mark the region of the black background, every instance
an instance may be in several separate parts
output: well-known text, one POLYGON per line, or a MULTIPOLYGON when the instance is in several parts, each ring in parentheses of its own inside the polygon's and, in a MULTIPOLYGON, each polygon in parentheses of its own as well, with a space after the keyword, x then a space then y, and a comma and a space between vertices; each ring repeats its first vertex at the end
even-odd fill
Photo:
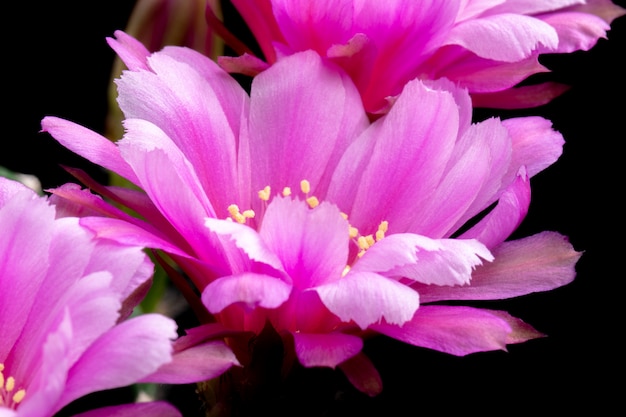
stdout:
MULTIPOLYGON (((549 118, 566 139, 563 156, 557 163, 533 178, 533 197, 529 215, 513 237, 523 237, 544 230, 554 230, 568 236, 576 249, 586 252, 577 265, 578 274, 574 283, 553 291, 482 305, 506 310, 546 333, 549 337, 509 347, 509 352, 489 352, 458 358, 427 351, 382 338, 369 341, 365 349, 381 372, 385 386, 383 393, 372 400, 352 390, 339 374, 324 370, 304 374, 300 383, 313 395, 322 386, 333 384, 342 394, 335 397, 335 410, 359 411, 362 415, 417 415, 431 410, 504 412, 527 410, 576 410, 583 406, 595 406, 596 413, 618 407, 622 389, 622 285, 624 280, 623 219, 623 143, 626 138, 625 86, 626 16, 615 21, 606 41, 601 39, 591 51, 547 58, 543 61, 552 69, 551 78, 571 85, 571 90, 548 105, 524 112, 501 112, 502 117, 532 113, 549 118)), ((110 0, 105 2, 71 1, 39 1, 15 2, 4 8, 2 75, 3 94, 0 166, 38 176, 45 189, 73 180, 59 165, 79 166, 104 181, 107 173, 58 146, 49 136, 39 133, 41 118, 48 114, 68 118, 103 134, 110 74, 114 55, 104 40, 117 29, 124 29, 134 1, 110 0)), ((181 396, 177 403, 181 409, 197 407, 181 396)))

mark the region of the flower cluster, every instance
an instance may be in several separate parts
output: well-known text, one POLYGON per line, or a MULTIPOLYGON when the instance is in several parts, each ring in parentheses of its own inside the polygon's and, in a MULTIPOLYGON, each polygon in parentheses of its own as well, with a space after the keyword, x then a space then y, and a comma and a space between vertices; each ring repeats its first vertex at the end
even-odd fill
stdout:
MULTIPOLYGON (((156 51, 121 29, 107 40, 126 68, 115 81, 119 108, 123 115, 123 136, 114 140, 66 119, 48 115, 41 121, 42 129, 65 147, 125 180, 129 186, 101 185, 80 170, 68 168, 84 186, 68 183, 47 191, 49 198, 9 180, 0 181, 0 286, 0 416, 25 415, 50 416, 86 393, 143 382, 198 383, 201 392, 209 380, 226 373, 263 384, 254 372, 259 353, 252 342, 274 337, 282 347, 281 369, 321 367, 339 368, 355 388, 373 397, 382 391, 383 380, 363 349, 366 339, 378 335, 457 356, 499 349, 544 336, 530 325, 504 311, 476 307, 465 301, 499 300, 552 289, 571 283, 580 254, 559 232, 547 231, 515 240, 508 240, 526 216, 530 204, 531 178, 554 163, 562 155, 564 140, 548 120, 538 116, 473 121, 475 107, 521 108, 541 105, 564 91, 563 85, 519 85, 531 75, 545 71, 538 55, 590 49, 624 10, 607 0, 511 1, 330 1, 232 0, 263 49, 263 59, 243 50, 241 56, 216 58, 193 48, 170 45, 156 51), (149 288, 154 265, 143 249, 150 249, 189 304, 200 325, 179 338, 173 320, 156 314, 130 314, 149 288), (249 89, 232 78, 234 71, 251 76, 249 89)), ((116 415, 176 416, 180 413, 166 402, 156 401, 89 411, 83 416, 116 415)), ((207 14, 214 25, 216 17, 210 3, 207 14)))

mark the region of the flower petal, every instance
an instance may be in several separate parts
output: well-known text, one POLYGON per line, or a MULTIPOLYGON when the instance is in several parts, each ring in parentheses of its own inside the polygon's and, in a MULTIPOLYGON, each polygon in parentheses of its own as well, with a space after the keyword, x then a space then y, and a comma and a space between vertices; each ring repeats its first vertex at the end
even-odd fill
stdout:
POLYGON ((423 303, 445 300, 483 300, 502 299, 520 296, 535 292, 551 290, 570 283, 576 277, 575 265, 582 254, 574 250, 566 237, 554 232, 543 232, 538 234, 509 242, 505 242, 492 250, 495 260, 491 263, 477 267, 472 276, 471 285, 462 287, 449 287, 427 286, 416 284, 412 286, 419 292, 423 303))
POLYGON ((523 166, 518 177, 514 183, 501 195, 495 208, 469 230, 461 235, 460 238, 467 239, 477 239, 489 248, 493 248, 504 241, 519 226, 526 215, 530 204, 530 182, 523 166))
POLYGON ((251 273, 241 273, 241 274, 222 277, 212 282, 203 290, 201 298, 203 303, 212 314, 218 313, 233 303, 244 303, 250 308, 262 307, 263 308, 277 308, 288 299, 292 286, 286 282, 276 277, 261 274, 251 273))
POLYGON ((506 344, 510 342, 509 336, 514 331, 509 322, 501 317, 488 311, 469 307, 451 306, 422 306, 412 320, 401 326, 393 325, 386 323, 373 324, 370 328, 385 335, 410 344, 435 350, 454 355, 461 356, 476 352, 495 350, 506 350, 506 344))
POLYGON ((370 272, 350 272, 340 280, 314 288, 327 308, 345 322, 353 321, 363 329, 384 319, 388 322, 401 325, 411 319, 419 306, 419 296, 416 291, 392 279, 370 272))
POLYGON ((265 214, 260 232, 261 236, 271 250, 279 257, 285 271, 293 279, 295 287, 301 289, 309 288, 327 282, 339 279, 348 259, 349 241, 348 224, 336 206, 324 201, 312 209, 303 201, 279 197, 275 197, 269 205, 265 214))
POLYGON ((116 144, 107 138, 91 130, 72 122, 52 116, 47 116, 41 121, 42 131, 48 133, 62 145, 75 153, 92 162, 118 174, 136 185, 140 184, 138 179, 128 164, 122 157, 116 144))
POLYGON ((350 223, 364 234, 374 233, 382 220, 389 221, 390 232, 404 231, 424 204, 428 202, 442 177, 458 136, 462 117, 460 113, 468 110, 463 100, 464 106, 460 112, 456 99, 456 92, 450 91, 449 84, 441 82, 427 85, 417 79, 407 84, 387 115, 372 124, 345 153, 333 176, 328 193, 328 199, 338 205, 341 210, 348 214, 350 223), (416 117, 416 103, 419 103, 419 117, 416 117))
POLYGON ((354 265, 352 271, 364 272, 369 271, 392 277, 402 277, 426 284, 447 285, 461 285, 468 284, 471 278, 472 270, 478 265, 482 264, 481 258, 490 261, 494 258, 484 245, 476 240, 442 239, 437 240, 414 234, 393 234, 375 243, 354 265))
POLYGON ((171 362, 162 365, 157 371, 141 380, 141 382, 149 382, 175 384, 181 384, 194 383, 208 380, 217 377, 234 365, 240 365, 233 352, 228 348, 224 342, 218 341, 214 341, 194 346, 174 353, 171 362))
POLYGON ((71 369, 61 403, 67 403, 88 393, 129 385, 154 372, 162 365, 170 361, 172 357, 172 340, 176 338, 176 325, 174 321, 163 316, 152 314, 147 314, 133 318, 114 327, 93 343, 83 354, 71 369))
POLYGON ((96 409, 74 415, 73 417, 139 417, 143 416, 148 417, 182 417, 182 415, 177 408, 170 404, 162 401, 155 401, 153 402, 148 402, 128 404, 109 406, 96 409))
POLYGON ((45 277, 49 263, 48 249, 53 237, 52 223, 56 212, 45 200, 36 198, 34 192, 23 186, 8 192, 9 184, 3 187, 5 193, 4 203, 0 208, 0 254, 0 279, 3 287, 0 293, 0 329, 2 336, 0 340, 0 363, 3 363, 28 318, 31 307, 36 299, 36 294, 45 277))
POLYGON ((341 333, 312 334, 298 332, 293 334, 295 349, 298 359, 303 366, 307 367, 322 366, 334 368, 341 363, 358 354, 361 350, 363 346, 363 342, 360 337, 341 333))
POLYGON ((283 269, 281 260, 267 245, 258 233, 253 229, 245 225, 230 221, 210 218, 206 218, 204 223, 206 228, 219 235, 228 237, 233 241, 237 248, 241 249, 251 260, 265 264, 273 268, 277 271, 282 271, 283 269))
POLYGON ((366 355, 362 353, 360 353, 339 364, 339 367, 355 388, 371 397, 373 397, 381 393, 383 387, 380 375, 372 363, 366 355))
POLYGON ((539 50, 545 51, 550 50, 555 51, 558 45, 558 37, 556 31, 548 24, 538 19, 528 16, 504 13, 475 19, 467 20, 456 25, 450 32, 445 44, 450 45, 460 45, 481 57, 504 62, 514 62, 527 58, 533 53, 539 50))
POLYGON ((254 78, 251 89, 250 120, 250 136, 251 164, 254 175, 252 181, 253 190, 261 190, 268 185, 281 191, 284 186, 297 190, 301 180, 309 180, 313 194, 322 199, 325 190, 320 185, 324 173, 332 170, 342 152, 359 132, 369 124, 358 93, 346 75, 311 51, 305 51, 281 60, 254 78))

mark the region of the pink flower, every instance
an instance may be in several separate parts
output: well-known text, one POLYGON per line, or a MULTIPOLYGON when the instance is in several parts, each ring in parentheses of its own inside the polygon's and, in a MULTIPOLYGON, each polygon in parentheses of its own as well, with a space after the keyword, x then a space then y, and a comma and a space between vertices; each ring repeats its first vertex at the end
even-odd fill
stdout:
MULTIPOLYGON (((543 104, 564 91, 564 86, 552 83, 513 88, 530 75, 549 71, 537 61, 538 55, 548 53, 567 53, 578 50, 589 50, 600 38, 604 38, 612 20, 624 14, 624 9, 607 0, 571 0, 523 2, 508 0, 494 2, 476 1, 422 1, 400 0, 388 1, 232 0, 235 6, 254 34, 269 64, 298 51, 312 49, 340 65, 352 78, 362 96, 367 112, 380 113, 387 109, 386 97, 399 95, 405 84, 415 77, 434 79, 447 78, 468 89, 477 107, 522 108, 543 104)), ((233 71, 253 73, 263 67, 257 60, 245 55, 242 59, 222 58, 222 64, 233 71)))
POLYGON ((270 322, 304 366, 340 367, 357 388, 375 395, 381 388, 377 372, 361 351, 364 337, 373 331, 413 344, 457 355, 497 349, 540 336, 533 328, 502 311, 424 304, 430 301, 507 298, 558 287, 572 281, 577 254, 563 236, 549 232, 510 242, 504 242, 525 216, 529 201, 529 178, 554 162, 561 153, 563 140, 544 119, 533 117, 471 124, 472 109, 469 94, 446 80, 409 82, 386 115, 371 123, 352 80, 339 68, 310 50, 288 56, 255 77, 249 95, 211 60, 187 48, 169 47, 152 55, 122 31, 110 43, 130 68, 117 81, 126 134, 117 144, 73 122, 46 116, 41 127, 66 147, 138 185, 144 192, 99 185, 77 172, 77 176, 95 190, 142 214, 143 220, 128 215, 71 183, 52 191, 59 197, 103 216, 84 218, 81 223, 103 237, 163 250, 180 265, 202 294, 201 299, 208 312, 228 329, 259 333, 270 322))
MULTIPOLYGON (((203 350, 206 358, 208 344, 197 343, 184 353, 173 351, 188 335, 171 345, 177 335, 174 321, 158 314, 148 314, 125 320, 149 286, 154 266, 140 247, 125 246, 109 240, 95 240, 91 232, 79 226, 77 218, 56 218, 55 208, 43 197, 19 183, 0 178, 0 344, 0 416, 52 416, 70 402, 92 392, 130 385, 142 380, 177 381, 166 369, 174 363, 185 362, 175 358, 203 350)), ((147 405, 128 405, 111 410, 91 411, 90 415, 122 416, 127 414, 172 417, 181 414, 168 404, 157 402, 147 405)), ((195 371, 189 379, 201 380, 195 371)), ((216 375, 203 372, 200 378, 216 375)))

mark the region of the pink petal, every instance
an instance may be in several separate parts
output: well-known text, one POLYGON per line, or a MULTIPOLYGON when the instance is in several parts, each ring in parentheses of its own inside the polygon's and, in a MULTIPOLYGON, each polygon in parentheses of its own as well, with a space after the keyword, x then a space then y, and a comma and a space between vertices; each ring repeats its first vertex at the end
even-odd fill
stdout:
POLYGON ((190 256, 160 236, 156 236, 146 229, 119 219, 114 219, 102 217, 85 217, 80 220, 81 225, 95 233, 96 237, 100 238, 111 239, 123 245, 144 247, 163 250, 169 253, 186 257, 190 256))
POLYGON ((380 375, 368 357, 361 352, 353 357, 339 364, 339 367, 355 388, 371 397, 376 396, 381 393, 383 387, 380 375))
POLYGON ((494 258, 483 244, 475 240, 445 239, 434 240, 423 236, 412 234, 393 234, 377 242, 354 264, 352 271, 364 272, 368 271, 391 277, 402 277, 426 284, 445 285, 463 285, 469 283, 473 269, 478 265, 483 264, 481 258, 490 261, 494 258))
POLYGON ((72 345, 72 331, 71 320, 68 310, 61 312, 62 316, 57 328, 48 334, 44 343, 32 347, 40 357, 39 367, 37 371, 28 376, 32 381, 28 388, 28 394, 20 405, 20 415, 52 415, 68 403, 59 401, 64 392, 71 362, 68 354, 72 345))
POLYGON ((251 260, 265 264, 271 267, 277 271, 283 271, 281 259, 272 250, 255 230, 245 225, 230 221, 210 218, 206 218, 204 224, 207 229, 221 236, 228 237, 233 241, 237 248, 241 249, 251 260))
POLYGON ((481 107, 507 109, 520 109, 540 106, 545 104, 569 90, 570 86, 563 84, 550 82, 533 85, 528 85, 490 93, 472 93, 472 99, 475 107, 479 108, 481 107))
POLYGON ((265 214, 260 232, 261 236, 271 250, 279 257, 285 271, 294 281, 294 287, 301 289, 308 288, 338 279, 347 263, 349 244, 348 224, 336 206, 327 202, 323 202, 312 210, 304 201, 276 197, 269 205, 265 214))
POLYGON ((253 56, 246 53, 238 57, 223 56, 219 56, 217 61, 221 68, 222 68, 229 73, 239 73, 253 77, 257 75, 261 72, 269 68, 269 64, 253 56))
POLYGON ((369 124, 358 93, 349 79, 333 65, 324 61, 312 51, 306 51, 283 59, 254 78, 251 89, 250 124, 251 167, 253 172, 252 186, 254 193, 268 185, 279 192, 286 186, 298 191, 301 180, 309 180, 311 187, 311 192, 320 199, 324 198, 325 186, 320 186, 324 172, 331 172, 343 151, 365 127, 369 124))
POLYGON ((530 202, 530 184, 524 168, 522 168, 516 181, 501 195, 495 208, 469 230, 461 235, 460 238, 467 239, 477 239, 489 248, 493 248, 509 237, 512 232, 516 230, 523 220, 527 213, 530 202))
POLYGON ((314 288, 327 308, 345 322, 353 321, 363 329, 384 319, 388 322, 401 325, 411 319, 419 306, 419 294, 408 287, 392 279, 370 272, 350 272, 340 280, 314 288))
POLYGON ((460 227, 495 201, 502 186, 503 178, 510 164, 511 154, 511 141, 508 131, 498 119, 488 119, 481 123, 471 125, 457 142, 450 159, 446 173, 429 200, 425 202, 407 231, 432 237, 448 237, 460 227))
POLYGON ((541 117, 530 116, 526 117, 511 118, 503 121, 502 123, 508 131, 511 137, 513 145, 513 157, 511 163, 511 174, 517 174, 518 167, 525 166, 528 177, 532 177, 557 161, 562 154, 564 142, 563 136, 552 128, 552 122, 541 117))
MULTIPOLYGON (((55 214, 54 209, 48 205, 45 199, 39 199, 31 189, 18 187, 0 208, 0 252, 3 256, 0 260, 0 278, 2 282, 2 291, 0 291, 0 328, 2 332, 0 339, 0 364, 5 359, 22 330, 24 324, 27 320, 38 290, 44 280, 50 263, 48 249, 53 237, 53 222, 55 214)), ((5 190, 5 197, 9 194, 5 190)))
POLYGON ((558 43, 558 37, 556 31, 549 25, 536 18, 522 15, 508 14, 498 14, 477 19, 467 20, 456 25, 451 31, 445 45, 460 45, 481 57, 504 62, 513 62, 528 58, 531 54, 539 49, 546 50, 556 50, 558 43))
POLYGON ((272 0, 272 8, 274 15, 287 44, 296 51, 311 49, 316 51, 322 55, 334 44, 344 43, 352 37, 352 32, 354 6, 352 0, 319 0, 314 2, 306 1, 298 1, 272 0))
POLYGON ((114 327, 93 343, 74 365, 71 369, 62 399, 62 403, 67 403, 88 393, 129 385, 154 372, 162 365, 172 360, 172 340, 176 338, 176 325, 172 320, 156 314, 147 314, 133 318, 114 327))
MULTIPOLYGON (((197 233, 203 229, 203 221, 206 216, 215 217, 215 212, 201 185, 194 168, 181 152, 171 142, 158 127, 142 120, 126 120, 127 136, 118 143, 125 157, 133 167, 140 179, 140 183, 155 205, 195 251, 198 256, 217 256, 217 252, 208 250, 219 245, 219 240, 207 233, 197 233)), ((220 209, 227 216, 227 205, 220 209)))
POLYGON ((182 417, 182 414, 175 407, 168 403, 160 401, 153 402, 150 402, 127 404, 103 407, 74 415, 73 417, 142 417, 182 417))
POLYGON ((506 345, 513 330, 510 324, 499 316, 484 310, 468 307, 436 306, 422 306, 412 320, 400 326, 383 323, 370 325, 371 329, 396 339, 413 345, 436 350, 453 355, 462 356, 475 352, 495 350, 506 350, 506 345))
POLYGON ((514 241, 505 242, 492 250, 495 260, 491 263, 480 266, 473 272, 471 285, 462 287, 443 287, 414 285, 413 287, 419 292, 423 303, 445 300, 486 300, 510 298, 535 292, 551 290, 570 283, 576 277, 575 265, 582 254, 574 250, 572 246, 564 236, 553 232, 543 232, 538 234, 514 241))
POLYGON ((288 299, 292 286, 281 279, 271 276, 253 273, 241 273, 241 274, 222 277, 217 279, 209 284, 202 292, 202 301, 209 311, 214 314, 219 312, 230 305, 236 303, 244 303, 250 308, 254 308, 259 307, 272 309, 278 307, 288 299))
POLYGON ((356 336, 340 333, 315 334, 298 332, 293 334, 296 354, 300 363, 306 367, 324 366, 334 368, 341 363, 358 354, 361 350, 363 346, 363 342, 361 338, 356 336))
POLYGON ((114 31, 115 38, 106 38, 107 42, 125 64, 127 68, 133 71, 144 70, 148 70, 147 59, 150 53, 146 47, 140 42, 131 36, 120 30, 114 31))
POLYGON ((138 180, 134 173, 128 164, 121 156, 118 148, 114 142, 101 135, 75 123, 55 117, 49 116, 43 119, 41 123, 43 131, 48 133, 61 144, 68 149, 92 162, 118 174, 124 178, 135 184, 139 184, 138 180))
POLYGON ((215 341, 194 346, 174 353, 171 362, 162 365, 156 372, 142 379, 142 382, 149 382, 175 384, 183 384, 194 383, 208 380, 217 377, 234 365, 240 365, 233 352, 228 348, 224 342, 215 341))
MULTIPOLYGON (((417 79, 408 83, 387 115, 379 119, 347 150, 334 174, 327 198, 336 203, 340 209, 348 214, 350 223, 360 230, 362 234, 374 233, 380 222, 387 219, 391 231, 403 231, 421 209, 428 202, 441 179, 458 135, 462 118, 454 93, 449 90, 449 84, 437 83, 426 85, 417 79), (415 117, 415 103, 419 103, 419 117, 415 117)), ((463 107, 461 112, 467 111, 470 107, 463 107)))
MULTIPOLYGON (((117 82, 119 95, 118 102, 126 118, 125 127, 129 128, 129 119, 140 119, 156 126, 162 131, 162 135, 168 138, 193 167, 201 187, 216 207, 223 207, 223 212, 232 203, 231 196, 236 186, 236 162, 237 138, 232 128, 240 128, 225 111, 236 111, 239 117, 246 117, 246 107, 243 102, 235 110, 230 110, 232 93, 217 91, 221 88, 234 89, 241 92, 241 87, 235 83, 224 84, 218 76, 215 83, 210 82, 204 77, 203 70, 199 70, 165 53, 154 53, 149 59, 149 64, 154 72, 125 72, 117 82), (225 96, 230 97, 225 104, 219 100, 225 96)), ((159 140, 159 147, 163 149, 163 143, 155 133, 150 132, 149 138, 144 140, 147 146, 151 140, 159 140)), ((131 137, 137 142, 143 133, 140 129, 148 129, 144 125, 131 137)), ((205 56, 199 65, 218 66, 205 56)), ((230 76, 222 70, 216 68, 225 78, 230 76)), ((129 137, 130 131, 124 136, 129 137)))
POLYGON ((248 0, 232 0, 233 4, 249 26, 261 48, 264 55, 270 64, 276 61, 276 57, 272 44, 275 40, 279 42, 283 40, 281 32, 273 16, 271 0, 256 0, 254 7, 250 7, 248 0))
POLYGON ((570 53, 579 50, 587 51, 597 44, 598 39, 605 38, 608 30, 610 30, 610 25, 599 17, 588 13, 566 12, 558 12, 541 16, 541 19, 556 29, 559 37, 559 42, 557 52, 562 53, 570 53))

